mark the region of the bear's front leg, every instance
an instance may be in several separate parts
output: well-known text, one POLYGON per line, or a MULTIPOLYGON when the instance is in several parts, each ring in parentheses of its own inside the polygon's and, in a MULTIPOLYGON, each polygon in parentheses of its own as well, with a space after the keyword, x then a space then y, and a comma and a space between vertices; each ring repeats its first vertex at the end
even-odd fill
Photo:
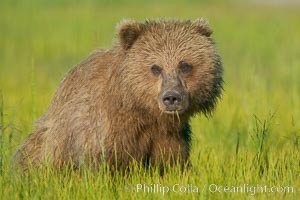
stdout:
POLYGON ((188 165, 189 151, 189 143, 182 138, 168 135, 164 135, 159 137, 154 140, 151 147, 150 158, 150 165, 153 166, 158 166, 160 171, 160 174, 163 175, 164 169, 168 166, 172 167, 176 165, 180 165, 182 168, 182 170, 185 165, 188 165))

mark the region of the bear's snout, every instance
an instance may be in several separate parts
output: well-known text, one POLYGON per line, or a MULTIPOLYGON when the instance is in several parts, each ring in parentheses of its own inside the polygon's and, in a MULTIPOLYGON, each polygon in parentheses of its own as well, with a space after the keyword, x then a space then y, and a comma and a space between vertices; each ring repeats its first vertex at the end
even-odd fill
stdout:
POLYGON ((161 111, 166 113, 173 114, 174 112, 178 112, 180 114, 184 113, 186 110, 188 106, 188 92, 186 87, 178 73, 175 72, 167 74, 167 73, 163 74, 162 79, 161 87, 158 98, 159 103, 159 107, 161 111))
POLYGON ((172 89, 174 90, 168 90, 160 95, 159 106, 161 110, 162 111, 166 113, 173 114, 174 112, 178 112, 179 114, 183 114, 186 110, 188 106, 188 99, 186 94, 183 90, 182 92, 172 89))
POLYGON ((182 100, 182 96, 178 93, 180 92, 174 91, 167 91, 169 92, 165 92, 162 98, 162 100, 164 104, 167 108, 167 110, 171 111, 175 111, 178 104, 180 104, 182 100))

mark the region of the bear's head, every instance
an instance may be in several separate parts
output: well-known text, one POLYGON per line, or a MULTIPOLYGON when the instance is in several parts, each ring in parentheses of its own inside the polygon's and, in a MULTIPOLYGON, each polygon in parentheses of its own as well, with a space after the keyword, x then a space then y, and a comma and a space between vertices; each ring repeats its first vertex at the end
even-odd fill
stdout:
POLYGON ((161 20, 149 20, 143 23, 132 20, 125 20, 118 25, 119 46, 124 54, 124 60, 120 67, 122 83, 126 91, 126 95, 133 101, 134 107, 153 112, 164 113, 193 114, 201 112, 208 115, 214 108, 222 90, 222 64, 211 36, 212 31, 205 20, 199 19, 193 21, 161 20))

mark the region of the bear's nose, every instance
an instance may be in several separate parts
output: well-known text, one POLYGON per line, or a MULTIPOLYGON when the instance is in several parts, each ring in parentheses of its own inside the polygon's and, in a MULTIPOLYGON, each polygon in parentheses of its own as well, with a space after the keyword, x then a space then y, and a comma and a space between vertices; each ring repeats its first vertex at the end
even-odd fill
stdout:
POLYGON ((169 91, 164 94, 162 100, 163 98, 163 102, 167 107, 176 105, 182 101, 182 97, 181 96, 178 92, 174 91, 169 91))

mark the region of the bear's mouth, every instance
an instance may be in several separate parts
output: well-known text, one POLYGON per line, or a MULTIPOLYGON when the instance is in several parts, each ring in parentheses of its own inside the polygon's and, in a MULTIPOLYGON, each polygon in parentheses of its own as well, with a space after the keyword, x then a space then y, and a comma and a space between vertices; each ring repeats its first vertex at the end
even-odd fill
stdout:
POLYGON ((185 113, 185 112, 187 109, 187 105, 183 104, 179 104, 171 106, 160 105, 160 109, 162 112, 162 113, 174 115, 174 114, 176 115, 185 113))
POLYGON ((166 110, 162 112, 164 113, 172 115, 181 114, 183 114, 185 112, 182 108, 181 110, 166 110))

